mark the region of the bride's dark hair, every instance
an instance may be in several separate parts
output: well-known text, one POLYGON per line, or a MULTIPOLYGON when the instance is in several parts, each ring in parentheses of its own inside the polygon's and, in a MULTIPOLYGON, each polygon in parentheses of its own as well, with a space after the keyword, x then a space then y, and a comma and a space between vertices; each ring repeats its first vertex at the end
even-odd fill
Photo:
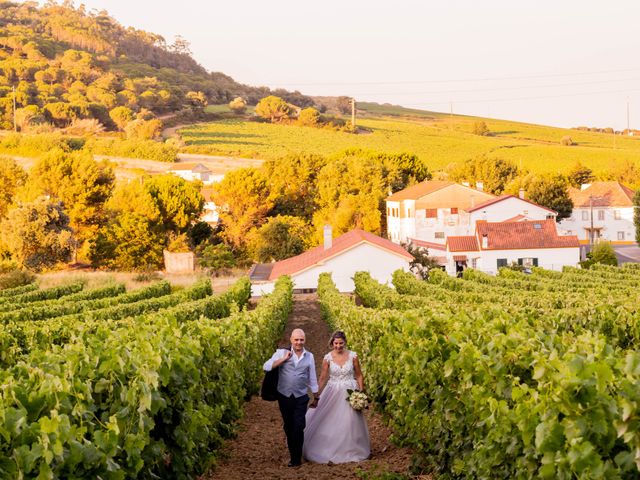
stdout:
POLYGON ((347 341, 345 333, 342 331, 335 331, 331 336, 329 343, 329 347, 333 349, 333 344, 335 339, 342 339, 345 343, 346 346, 347 341))

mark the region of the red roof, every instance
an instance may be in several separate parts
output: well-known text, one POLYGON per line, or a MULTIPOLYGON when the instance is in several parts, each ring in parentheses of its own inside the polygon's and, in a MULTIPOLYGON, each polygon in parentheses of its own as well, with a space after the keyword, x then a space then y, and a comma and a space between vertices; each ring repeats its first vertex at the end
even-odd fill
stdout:
POLYGON ((557 212, 546 207, 537 204, 528 200, 512 195, 504 195, 488 201, 468 210, 468 212, 471 212, 479 210, 491 205, 498 203, 511 198, 514 198, 532 205, 541 208, 550 212, 550 213, 557 214, 557 212))
POLYGON ((495 222, 477 221, 476 226, 476 235, 481 246, 483 237, 487 235, 487 247, 482 247, 483 250, 524 249, 553 248, 564 248, 579 247, 579 242, 577 236, 558 236, 554 219, 537 221, 495 222))
POLYGON ((448 251, 452 252, 467 251, 477 251, 479 250, 476 238, 475 236, 448 236, 446 244, 448 251))
MULTIPOLYGON (((273 280, 278 278, 282 275, 288 275, 301 272, 326 261, 354 247, 363 243, 368 243, 383 248, 410 261, 414 259, 404 248, 388 240, 371 233, 358 229, 354 229, 332 240, 332 248, 326 249, 321 245, 296 256, 274 263, 268 279, 273 280)), ((375 259, 364 259, 365 262, 375 261, 375 259)))
POLYGON ((409 240, 411 244, 412 244, 419 247, 424 247, 428 249, 445 251, 446 249, 446 245, 444 244, 440 244, 421 240, 417 239, 410 238, 409 240))
POLYGON ((634 191, 616 181, 608 182, 595 182, 586 188, 582 190, 574 188, 569 188, 569 195, 575 207, 590 207, 590 196, 594 207, 629 207, 633 206, 634 191))

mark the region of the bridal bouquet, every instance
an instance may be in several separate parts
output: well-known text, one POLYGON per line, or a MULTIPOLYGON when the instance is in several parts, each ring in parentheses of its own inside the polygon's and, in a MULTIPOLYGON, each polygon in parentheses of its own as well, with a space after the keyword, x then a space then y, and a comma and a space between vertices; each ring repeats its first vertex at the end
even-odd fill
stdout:
POLYGON ((357 411, 361 411, 368 407, 369 400, 366 394, 363 391, 347 389, 348 394, 346 399, 349 403, 352 408, 357 411))

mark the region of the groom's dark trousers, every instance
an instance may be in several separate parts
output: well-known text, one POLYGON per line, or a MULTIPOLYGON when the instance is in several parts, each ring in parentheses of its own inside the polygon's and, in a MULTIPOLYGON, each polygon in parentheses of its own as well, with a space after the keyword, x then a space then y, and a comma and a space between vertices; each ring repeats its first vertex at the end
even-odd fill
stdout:
POLYGON ((287 397, 278 392, 278 402, 284 425, 284 430, 286 435, 288 448, 290 453, 292 463, 297 464, 301 463, 304 438, 304 429, 306 425, 305 417, 309 401, 309 397, 306 394, 297 398, 292 395, 287 397))

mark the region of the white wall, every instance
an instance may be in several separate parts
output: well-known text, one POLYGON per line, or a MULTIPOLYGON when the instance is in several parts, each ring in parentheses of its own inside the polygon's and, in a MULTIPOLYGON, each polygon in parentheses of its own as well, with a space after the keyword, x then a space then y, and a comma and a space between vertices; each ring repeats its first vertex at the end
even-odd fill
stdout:
MULTIPOLYGON (((601 234, 602 239, 614 242, 635 242, 634 209, 634 207, 593 207, 593 227, 602 227, 601 234), (604 211, 604 220, 599 220, 599 211, 604 211), (615 219, 615 210, 620 211, 620 219, 615 219), (618 239, 618 232, 623 232, 624 239, 618 239)), ((563 234, 577 235, 582 244, 589 241, 588 234, 586 228, 590 228, 591 224, 591 212, 589 207, 584 208, 574 208, 571 217, 562 220, 558 225, 559 232, 563 234), (583 211, 586 218, 587 219, 583 220, 583 211)))
MULTIPOLYGON (((391 284, 393 272, 399 269, 409 271, 409 260, 378 247, 367 243, 364 243, 328 260, 322 265, 315 266, 297 275, 292 276, 295 289, 317 289, 318 278, 321 273, 329 272, 339 291, 344 292, 352 292, 355 287, 352 279, 355 273, 359 271, 369 272, 373 278, 384 284, 391 284)), ((257 295, 268 293, 273 290, 273 282, 267 283, 257 283, 252 285, 252 294, 257 295)))
POLYGON ((471 217, 470 228, 475 232, 475 225, 478 220, 485 220, 489 222, 501 222, 515 217, 519 215, 523 215, 532 220, 545 220, 547 216, 552 214, 549 210, 535 205, 516 197, 512 197, 490 205, 483 209, 472 212, 471 217))
POLYGON ((471 268, 471 258, 479 257, 476 268, 481 271, 492 274, 496 274, 498 270, 497 263, 497 259, 507 259, 507 265, 517 262, 519 258, 538 258, 538 266, 550 270, 562 270, 562 266, 578 266, 580 259, 580 247, 573 247, 569 248, 553 248, 531 249, 495 250, 485 250, 478 252, 447 252, 448 261, 446 271, 451 275, 455 275, 455 262, 452 257, 455 255, 466 255, 468 259, 467 262, 467 267, 471 268))

